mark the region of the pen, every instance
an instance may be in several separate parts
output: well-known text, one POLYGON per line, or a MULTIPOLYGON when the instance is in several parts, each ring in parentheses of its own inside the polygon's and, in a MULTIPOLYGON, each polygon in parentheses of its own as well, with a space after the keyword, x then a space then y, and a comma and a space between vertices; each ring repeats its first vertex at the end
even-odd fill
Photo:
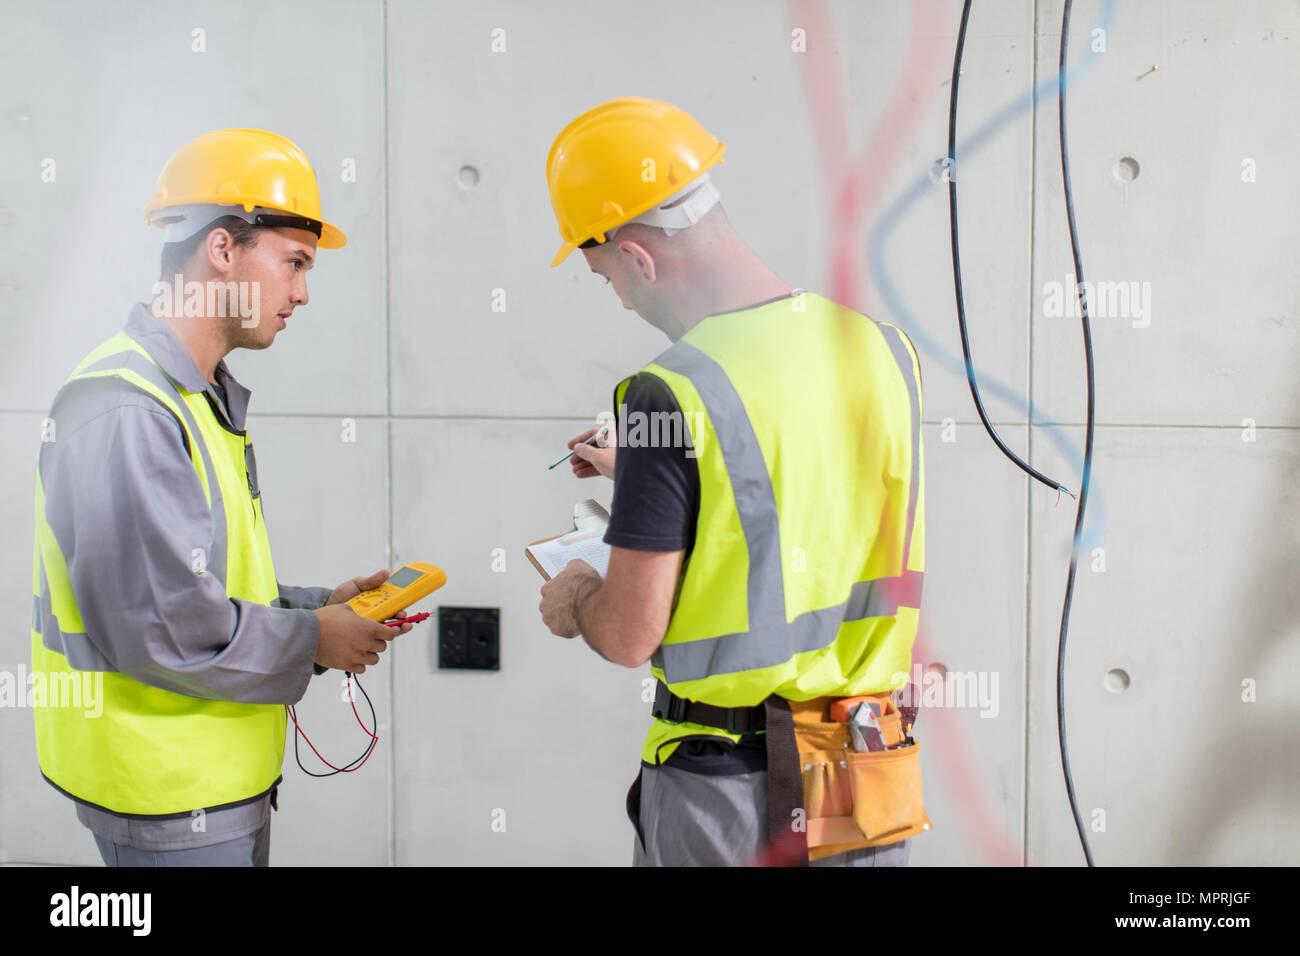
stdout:
MULTIPOLYGON (((598 432, 581 444, 596 446, 597 441, 605 435, 609 430, 607 426, 601 428, 598 432)), ((548 470, 551 470, 568 460, 573 454, 572 450, 563 457, 552 465, 548 466, 548 470)))

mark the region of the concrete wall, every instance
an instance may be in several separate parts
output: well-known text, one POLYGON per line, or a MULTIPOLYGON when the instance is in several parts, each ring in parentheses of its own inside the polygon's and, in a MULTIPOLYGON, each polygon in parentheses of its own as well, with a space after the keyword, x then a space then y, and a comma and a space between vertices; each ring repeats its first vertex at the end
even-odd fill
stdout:
MULTIPOLYGON (((536 613, 538 577, 521 555, 522 544, 556 530, 577 498, 610 499, 611 486, 541 469, 609 403, 612 385, 666 345, 575 258, 548 270, 558 240, 544 184, 549 142, 572 116, 612 95, 649 95, 682 105, 729 146, 716 178, 732 221, 783 278, 831 295, 832 211, 847 208, 835 179, 851 155, 868 194, 860 231, 845 241, 861 277, 848 303, 905 328, 920 348, 925 377, 929 536, 921 661, 997 684, 996 706, 933 707, 921 717, 927 804, 936 829, 914 843, 913 864, 1080 861, 1055 749, 1055 651, 1074 509, 1004 460, 979 427, 959 358, 944 186, 926 173, 946 151, 948 86, 960 4, 740 2, 584 3, 255 2, 25 5, 4 0, 0 36, 0 440, 10 464, 0 475, 0 672, 27 662, 32 470, 47 404, 75 360, 118 328, 155 278, 159 238, 140 213, 163 161, 180 143, 208 129, 242 125, 277 130, 303 146, 319 173, 326 212, 351 238, 311 273, 311 302, 268 352, 231 356, 233 371, 255 390, 253 431, 278 569, 285 582, 321 585, 415 558, 442 564, 450 578, 437 603, 501 607, 500 673, 438 672, 431 626, 408 634, 365 679, 380 714, 380 750, 359 775, 311 781, 288 758, 273 845, 277 864, 626 863, 634 836, 622 810, 646 719, 641 673, 617 668, 546 631, 536 613), (807 53, 791 52, 793 29, 806 31, 807 53)), ((1294 94, 1300 76, 1294 3, 1126 0, 1108 21, 1105 4, 1079 3, 1070 42, 1090 63, 1070 93, 1072 172, 1086 278, 1149 289, 1146 308, 1093 318, 1098 381, 1095 481, 1071 627, 1067 684, 1073 776, 1100 864, 1256 864, 1296 859, 1298 591, 1300 416, 1294 94)), ((958 157, 967 312, 989 411, 1011 448, 1077 489, 1084 408, 1078 321, 1052 314, 1051 287, 1072 272, 1061 190, 1054 91, 1021 109, 1015 101, 1055 75, 1060 2, 976 2, 962 76, 959 136, 970 137, 1007 107, 1006 122, 958 157)), ((92 840, 37 772, 29 709, 0 708, 0 862, 97 863, 92 840)), ((328 754, 350 754, 362 741, 333 677, 316 681, 299 712, 328 754)))

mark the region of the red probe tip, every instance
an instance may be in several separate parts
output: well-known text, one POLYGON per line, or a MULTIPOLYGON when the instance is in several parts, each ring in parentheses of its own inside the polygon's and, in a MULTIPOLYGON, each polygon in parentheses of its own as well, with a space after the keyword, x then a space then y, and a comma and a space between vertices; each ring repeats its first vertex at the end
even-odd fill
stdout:
POLYGON ((389 620, 384 622, 388 626, 393 627, 397 627, 405 623, 410 623, 412 624, 421 622, 429 618, 430 614, 426 612, 421 613, 403 618, 389 620))

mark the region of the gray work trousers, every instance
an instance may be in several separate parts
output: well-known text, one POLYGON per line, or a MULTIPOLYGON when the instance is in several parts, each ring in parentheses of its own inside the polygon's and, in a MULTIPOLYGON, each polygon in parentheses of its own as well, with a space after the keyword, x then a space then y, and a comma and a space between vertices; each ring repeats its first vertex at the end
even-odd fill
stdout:
MULTIPOLYGON (((731 775, 700 774, 669 766, 643 767, 639 779, 640 789, 639 810, 634 806, 637 783, 629 795, 628 814, 639 813, 640 825, 634 840, 634 866, 729 866, 750 863, 768 843, 767 808, 767 770, 731 775)), ((896 843, 853 850, 809 863, 813 866, 907 866, 910 839, 896 843)))
POLYGON ((96 834, 95 840, 101 856, 108 867, 265 867, 269 865, 270 825, 269 820, 260 830, 236 839, 197 848, 163 851, 144 850, 111 842, 96 834))

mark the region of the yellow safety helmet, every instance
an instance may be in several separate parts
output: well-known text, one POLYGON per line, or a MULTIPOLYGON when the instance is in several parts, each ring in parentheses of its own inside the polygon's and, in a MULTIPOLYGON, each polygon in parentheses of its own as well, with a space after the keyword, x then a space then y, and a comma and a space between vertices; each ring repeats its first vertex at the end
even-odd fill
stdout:
POLYGON ((316 176, 306 156, 293 142, 272 132, 254 129, 225 129, 205 133, 181 147, 166 164, 158 179, 153 198, 144 208, 148 223, 168 230, 167 241, 177 241, 223 215, 237 215, 256 225, 302 228, 317 233, 320 248, 340 248, 348 241, 341 229, 323 220, 316 176))
POLYGON ((607 232, 655 207, 722 161, 726 147, 684 111, 668 103, 647 98, 628 97, 609 100, 578 116, 563 129, 552 144, 546 164, 550 197, 563 242, 550 266, 557 266, 577 247, 590 241, 605 243, 607 232))

